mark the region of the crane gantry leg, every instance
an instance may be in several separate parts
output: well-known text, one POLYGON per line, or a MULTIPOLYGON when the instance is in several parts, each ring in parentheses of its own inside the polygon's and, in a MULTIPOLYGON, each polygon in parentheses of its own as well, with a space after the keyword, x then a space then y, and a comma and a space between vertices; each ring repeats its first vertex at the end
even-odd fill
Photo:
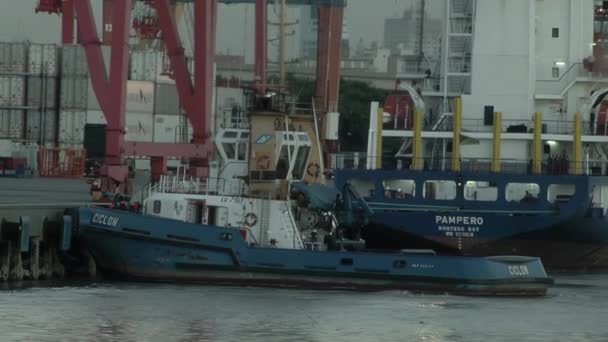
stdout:
POLYGON ((62 44, 67 45, 74 44, 74 18, 75 20, 74 11, 74 0, 63 0, 62 5, 61 3, 62 9, 61 8, 62 16, 62 44))
POLYGON ((160 27, 163 33, 163 37, 174 75, 180 101, 187 114, 193 129, 193 137, 192 144, 204 145, 207 153, 205 157, 191 159, 191 174, 195 176, 207 176, 209 159, 213 151, 213 145, 209 138, 209 119, 212 113, 211 103, 214 78, 213 66, 215 53, 215 43, 217 8, 217 0, 194 0, 194 84, 190 79, 183 47, 182 46, 169 0, 156 0, 151 3, 157 11, 160 27))
POLYGON ((84 47, 89 67, 91 82, 98 101, 107 121, 106 136, 106 165, 101 169, 102 179, 102 187, 106 190, 113 191, 116 186, 122 186, 119 190, 125 192, 124 186, 128 180, 128 171, 123 158, 123 147, 125 139, 125 114, 127 90, 126 86, 129 66, 128 49, 129 36, 131 25, 130 17, 132 0, 123 0, 114 5, 112 22, 113 40, 111 46, 111 59, 108 76, 103 58, 92 9, 89 0, 80 0, 74 2, 76 13, 78 17, 78 25, 81 43, 84 47))

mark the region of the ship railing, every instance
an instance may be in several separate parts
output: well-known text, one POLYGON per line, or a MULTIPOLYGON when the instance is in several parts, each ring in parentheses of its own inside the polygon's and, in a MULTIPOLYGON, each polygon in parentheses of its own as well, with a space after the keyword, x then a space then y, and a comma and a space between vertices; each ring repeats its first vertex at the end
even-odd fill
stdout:
POLYGON ((202 178, 187 176, 184 174, 178 174, 176 175, 162 175, 159 181, 149 186, 148 194, 157 193, 197 194, 233 196, 241 197, 246 189, 245 182, 239 179, 229 180, 218 178, 202 178))
MULTIPOLYGON (((543 120, 542 125, 542 134, 570 135, 574 134, 575 121, 571 120, 543 120)), ((532 134, 534 131, 534 122, 531 120, 520 119, 518 120, 502 120, 502 133, 527 133, 532 134)), ((493 131, 493 124, 492 120, 476 119, 462 119, 462 131, 478 133, 493 131)), ((582 126, 582 135, 608 136, 608 120, 603 123, 587 121, 583 121, 582 126)), ((447 117, 442 117, 432 126, 425 122, 425 130, 429 130, 443 132, 452 132, 454 128, 452 113, 448 113, 447 117)), ((391 130, 393 128, 386 125, 383 130, 391 130)), ((406 130, 411 130, 411 127, 407 127, 406 130)))
POLYGON ((330 158, 331 164, 331 169, 364 169, 367 164, 367 157, 366 153, 354 152, 348 152, 344 153, 332 154, 330 158))
MULTIPOLYGON (((594 160, 588 159, 576 163, 563 156, 554 155, 544 159, 541 163, 541 175, 608 175, 608 162, 603 160, 594 160)), ((365 170, 368 160, 375 162, 379 159, 375 156, 367 156, 363 153, 356 155, 352 153, 332 155, 332 169, 337 170, 365 170)), ((534 174, 531 160, 511 159, 499 159, 500 173, 506 174, 527 175, 534 174)), ((460 172, 479 174, 492 174, 492 158, 463 158, 460 162, 460 172)), ((452 170, 452 158, 421 158, 422 172, 430 171, 441 172, 448 172, 452 170)), ((417 171, 411 169, 413 158, 409 157, 382 157, 380 170, 406 170, 417 171)))
POLYGON ((216 125, 223 127, 221 128, 242 129, 250 129, 250 122, 244 110, 240 107, 236 107, 236 109, 226 109, 219 111, 216 117, 216 125))
POLYGON ((554 95, 563 96, 574 83, 579 79, 589 79, 596 80, 605 79, 607 75, 603 73, 590 70, 582 63, 573 63, 566 69, 562 67, 556 62, 556 64, 552 71, 554 79, 537 80, 535 92, 538 95, 554 95))

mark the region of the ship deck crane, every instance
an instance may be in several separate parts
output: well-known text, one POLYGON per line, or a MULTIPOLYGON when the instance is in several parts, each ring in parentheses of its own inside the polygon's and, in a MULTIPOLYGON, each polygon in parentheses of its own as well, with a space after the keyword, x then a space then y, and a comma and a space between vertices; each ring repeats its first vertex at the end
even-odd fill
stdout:
MULTIPOLYGON (((208 176, 208 164, 213 152, 213 143, 209 137, 209 119, 212 113, 211 98, 214 77, 213 72, 218 0, 182 0, 177 2, 194 2, 194 81, 190 77, 185 56, 172 11, 173 0, 145 0, 155 9, 158 16, 158 23, 174 75, 180 101, 193 128, 193 140, 188 144, 174 144, 129 142, 125 141, 126 86, 128 73, 129 37, 131 26, 131 11, 136 0, 104 0, 104 33, 102 41, 98 36, 90 0, 39 0, 36 12, 62 13, 62 44, 74 44, 74 18, 78 16, 79 41, 84 47, 94 91, 107 122, 106 135, 106 164, 102 170, 102 188, 108 191, 128 191, 128 170, 125 163, 125 156, 146 156, 151 158, 152 175, 165 172, 167 157, 190 158, 190 173, 195 176, 208 176), (104 43, 111 46, 110 66, 107 73, 100 46, 104 43)), ((287 4, 319 6, 319 29, 316 95, 317 99, 317 110, 322 114, 338 110, 338 103, 343 12, 347 0, 288 0, 287 4)), ((264 93, 266 86, 267 40, 267 0, 219 0, 224 4, 255 3, 255 76, 257 93, 264 93)))

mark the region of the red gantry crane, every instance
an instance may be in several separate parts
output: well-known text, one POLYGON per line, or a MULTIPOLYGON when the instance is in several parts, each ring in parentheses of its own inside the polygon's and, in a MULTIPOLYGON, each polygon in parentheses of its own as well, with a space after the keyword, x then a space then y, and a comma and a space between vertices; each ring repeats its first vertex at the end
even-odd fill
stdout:
MULTIPOLYGON (((146 22, 132 22, 131 11, 136 0, 103 0, 103 38, 99 40, 90 0, 39 0, 36 12, 57 13, 62 14, 62 44, 74 44, 75 17, 78 18, 79 43, 84 47, 93 88, 107 122, 106 135, 106 163, 101 171, 103 190, 127 192, 125 187, 128 183, 128 172, 124 156, 147 156, 151 158, 152 175, 157 175, 165 172, 167 157, 190 158, 190 175, 201 177, 207 176, 213 152, 213 142, 210 138, 209 119, 212 114, 211 97, 214 78, 213 67, 215 48, 218 0, 149 0, 144 0, 156 11, 157 19, 148 18, 146 22), (129 34, 133 24, 146 26, 146 32, 158 32, 151 25, 158 25, 170 62, 180 101, 193 128, 193 139, 187 144, 127 142, 125 136, 126 87, 129 67, 129 34), (193 38, 194 72, 193 82, 189 75, 185 53, 178 32, 171 5, 177 2, 194 2, 193 38), (110 66, 107 73, 101 50, 102 44, 111 46, 110 66)), ((338 103, 343 15, 346 0, 289 0, 288 4, 318 6, 319 12, 316 86, 317 108, 321 122, 327 112, 338 112, 338 103)), ((219 0, 224 4, 255 3, 255 82, 258 95, 266 92, 267 58, 267 0, 219 0)), ((335 144, 325 144, 326 152, 335 151, 335 144)))

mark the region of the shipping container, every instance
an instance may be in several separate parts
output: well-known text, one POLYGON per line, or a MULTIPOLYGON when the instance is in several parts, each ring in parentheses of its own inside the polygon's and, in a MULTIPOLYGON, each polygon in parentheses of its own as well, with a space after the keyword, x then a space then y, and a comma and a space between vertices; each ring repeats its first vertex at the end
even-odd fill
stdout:
POLYGON ((107 122, 104 115, 102 111, 98 110, 88 110, 87 113, 87 124, 100 125, 105 125, 108 123, 107 122))
POLYGON ((0 139, 19 139, 19 140, 24 138, 24 110, 0 110, 0 139))
POLYGON ((78 144, 82 145, 84 142, 84 135, 87 118, 87 111, 61 111, 59 114, 59 131, 58 142, 66 144, 78 144))
POLYGON ((26 105, 27 107, 46 108, 56 108, 56 99, 57 79, 54 77, 42 77, 27 77, 27 96, 26 105), (43 97, 43 86, 47 97, 43 97))
MULTIPOLYGON (((159 66, 160 70, 158 72, 157 81, 170 83, 174 81, 173 74, 172 65, 171 67, 170 58, 166 54, 162 54, 159 58, 161 62, 159 62, 159 66)), ((194 59, 191 57, 186 57, 187 68, 192 81, 194 76, 194 59)))
POLYGON ((28 47, 28 73, 30 74, 39 75, 56 76, 58 67, 57 63, 58 57, 58 50, 56 45, 52 44, 30 44, 28 47))
POLYGON ((7 74, 16 73, 20 74, 26 72, 26 43, 2 42, 0 45, 0 74, 7 74))
POLYGON ((162 72, 163 60, 163 52, 151 51, 132 51, 130 57, 130 66, 129 79, 136 81, 155 81, 162 72))
POLYGON ((127 112, 142 113, 154 113, 154 82, 144 81, 127 81, 127 91, 126 108, 127 112))
POLYGON ((182 124, 180 116, 176 115, 154 114, 154 142, 161 143, 181 143, 181 126, 182 124))
POLYGON ((24 76, 0 76, 0 107, 23 107, 24 103, 24 94, 25 90, 24 85, 24 76))
POLYGON ((127 113, 126 118, 127 131, 126 140, 136 142, 153 142, 153 128, 154 130, 153 114, 149 113, 127 113))
POLYGON ((73 109, 84 110, 87 108, 88 86, 88 78, 79 77, 71 78, 64 77, 60 79, 61 84, 60 103, 62 109, 73 109))
POLYGON ((31 142, 36 143, 43 141, 45 146, 52 146, 56 140, 57 129, 56 124, 56 113, 53 111, 42 114, 40 111, 30 110, 26 112, 26 139, 31 142))
POLYGON ((179 98, 176 86, 174 83, 157 83, 156 85, 155 98, 154 103, 155 107, 154 112, 159 114, 176 115, 182 114, 184 113, 180 106, 179 98))
POLYGON ((88 66, 85 53, 83 47, 79 45, 64 45, 62 48, 61 58, 62 56, 61 71, 63 76, 74 77, 81 77, 88 76, 88 66))
MULTIPOLYGON (((154 82, 146 81, 127 81, 126 112, 145 113, 154 113, 154 95, 155 91, 154 82)), ((91 111, 100 111, 101 108, 92 86, 92 84, 89 80, 86 92, 87 92, 87 109, 91 111)))

